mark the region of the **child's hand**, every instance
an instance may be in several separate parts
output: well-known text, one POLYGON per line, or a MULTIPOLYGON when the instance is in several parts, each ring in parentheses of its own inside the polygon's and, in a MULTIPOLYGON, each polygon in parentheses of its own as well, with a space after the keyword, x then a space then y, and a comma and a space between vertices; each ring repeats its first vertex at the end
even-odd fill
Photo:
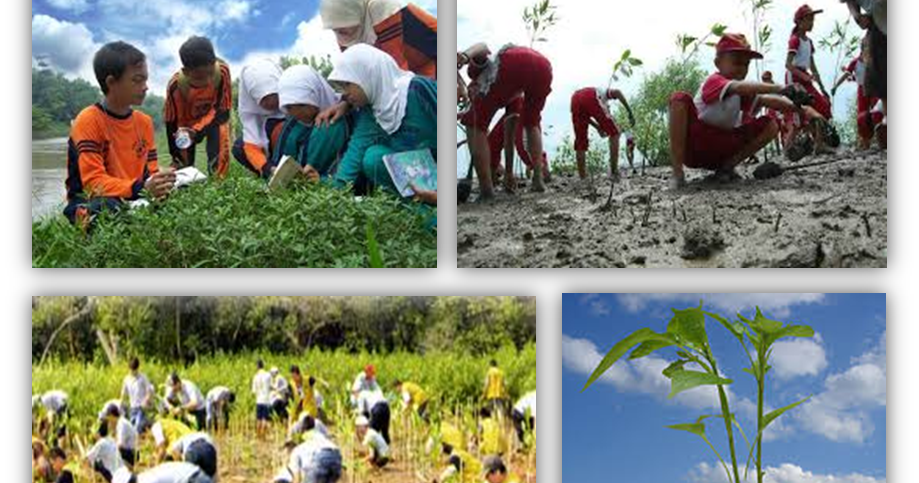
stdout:
POLYGON ((329 108, 316 115, 314 122, 317 126, 321 126, 326 127, 334 124, 347 113, 350 108, 349 104, 345 102, 342 102, 337 105, 329 108))
POLYGON ((144 187, 154 199, 160 199, 164 198, 173 190, 176 178, 176 176, 173 170, 169 169, 154 174, 149 177, 145 183, 144 187))
POLYGON ((413 191, 415 200, 426 204, 436 206, 437 204, 437 195, 436 191, 423 190, 417 187, 414 183, 410 183, 410 187, 413 191))
POLYGON ((871 17, 867 15, 861 14, 856 19, 856 23, 864 30, 869 29, 872 23, 871 17))
POLYGON ((301 171, 308 181, 312 182, 317 183, 319 182, 321 177, 319 173, 315 168, 310 165, 306 165, 301 171))

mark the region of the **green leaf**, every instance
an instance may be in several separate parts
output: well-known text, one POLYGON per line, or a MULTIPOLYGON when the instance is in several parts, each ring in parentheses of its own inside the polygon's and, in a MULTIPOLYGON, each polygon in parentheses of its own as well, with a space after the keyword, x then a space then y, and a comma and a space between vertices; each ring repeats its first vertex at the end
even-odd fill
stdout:
POLYGON ((634 350, 630 355, 629 359, 632 360, 644 357, 657 350, 675 345, 676 341, 668 337, 669 338, 645 341, 634 350))
POLYGON ((751 327, 757 332, 764 335, 771 335, 780 331, 784 325, 782 322, 775 321, 765 317, 757 306, 755 318, 750 323, 751 327))
POLYGON ((697 435, 701 437, 705 437, 705 425, 702 423, 689 423, 685 424, 670 425, 666 427, 668 428, 681 431, 686 431, 697 435))
POLYGON ((684 360, 679 360, 672 363, 666 368, 661 372, 664 376, 669 378, 672 373, 683 370, 683 366, 690 361, 684 360))
POLYGON ((764 416, 764 421, 763 430, 772 422, 780 416, 786 412, 802 404, 811 398, 811 396, 789 405, 779 409, 773 411, 769 413, 764 416))
POLYGON ((682 370, 680 371, 674 371, 668 376, 671 380, 671 391, 667 398, 672 398, 682 392, 703 385, 727 385, 732 383, 732 380, 724 378, 709 373, 694 371, 682 370))
POLYGON ((704 311, 703 313, 714 319, 720 323, 740 341, 742 342, 745 331, 744 325, 738 322, 731 322, 725 318, 718 314, 710 312, 704 311))
POLYGON ((656 333, 648 328, 642 328, 633 333, 613 346, 613 347, 601 361, 590 377, 582 390, 582 392, 592 385, 592 384, 629 350, 639 344, 648 340, 660 339, 667 336, 656 333))
POLYGON ((692 344, 699 348, 706 347, 708 340, 705 328, 705 318, 703 312, 698 308, 691 308, 683 310, 672 309, 674 315, 667 327, 667 333, 692 344))
POLYGON ((713 417, 721 417, 717 415, 703 415, 698 418, 695 423, 671 425, 665 426, 668 428, 681 431, 686 431, 697 435, 706 439, 705 430, 705 426, 703 422, 705 419, 713 417))

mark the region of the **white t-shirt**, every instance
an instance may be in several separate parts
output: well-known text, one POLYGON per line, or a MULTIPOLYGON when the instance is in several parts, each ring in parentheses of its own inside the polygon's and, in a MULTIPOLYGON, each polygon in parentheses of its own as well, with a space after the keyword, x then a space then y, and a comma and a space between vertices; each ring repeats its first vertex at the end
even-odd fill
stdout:
POLYGON ((200 432, 195 433, 191 433, 184 436, 175 441, 169 449, 169 453, 178 453, 184 456, 190 446, 197 441, 202 440, 207 442, 213 446, 213 441, 208 434, 200 432))
POLYGON ((256 405, 271 405, 272 378, 270 373, 264 370, 260 370, 253 378, 252 387, 252 391, 256 397, 256 405))
POLYGON ((273 378, 272 385, 271 402, 280 401, 286 399, 290 392, 290 387, 288 381, 284 377, 279 375, 273 378))
POLYGON ((313 467, 315 456, 322 450, 329 449, 337 451, 337 446, 330 440, 320 434, 314 432, 309 439, 294 449, 291 453, 288 467, 291 472, 295 474, 299 473, 303 477, 305 478, 309 469, 313 467))
POLYGON ((205 402, 205 400, 199 388, 193 382, 182 379, 179 390, 175 390, 170 386, 167 391, 166 398, 167 400, 177 397, 181 405, 185 406, 189 404, 193 405, 192 409, 203 409, 205 402))
POLYGON ((67 406, 68 398, 67 394, 65 392, 58 390, 54 390, 46 393, 41 396, 41 405, 48 410, 55 413, 59 413, 67 406))
POLYGON ((201 471, 199 467, 193 464, 181 462, 172 462, 162 464, 137 476, 137 483, 187 483, 190 479, 201 471))
POLYGON ((383 394, 379 389, 375 391, 362 391, 358 397, 358 407, 361 411, 369 414, 375 405, 381 402, 387 402, 383 394))
POLYGON ((376 378, 370 379, 367 378, 365 373, 361 371, 356 378, 352 386, 352 392, 375 391, 379 391, 381 390, 376 380, 376 378))
POLYGON ((207 401, 209 405, 219 402, 224 403, 229 401, 230 394, 233 394, 229 388, 222 386, 217 386, 210 390, 207 395, 207 401))
POLYGON ((522 414, 526 414, 527 410, 530 410, 530 414, 534 419, 536 416, 536 391, 532 391, 524 396, 515 404, 514 408, 522 414))
POLYGON ((152 385, 146 377, 142 374, 138 373, 138 375, 129 374, 124 378, 122 390, 122 399, 127 398, 131 409, 140 408, 144 408, 152 391, 152 385))
POLYGON ((110 474, 114 475, 117 470, 125 466, 122 460, 116 442, 111 438, 103 438, 96 442, 87 454, 86 458, 92 466, 97 463, 101 464, 110 474))
MULTIPOLYGON (((288 434, 289 439, 293 439, 294 436, 305 433, 305 419, 310 416, 304 412, 290 428, 288 434)), ((313 430, 328 438, 329 435, 328 430, 322 421, 314 418, 314 428, 313 430)))
POLYGON ((803 38, 796 34, 792 34, 789 43, 789 53, 794 53, 793 65, 805 71, 810 71, 812 58, 814 51, 814 45, 812 39, 808 38, 803 38))
POLYGON ((132 450, 136 449, 138 436, 136 429, 126 418, 122 417, 118 420, 116 427, 116 437, 117 447, 132 450))
POLYGON ((362 442, 362 444, 368 448, 373 450, 376 456, 381 458, 390 456, 390 448, 381 434, 375 430, 371 428, 367 432, 362 442))

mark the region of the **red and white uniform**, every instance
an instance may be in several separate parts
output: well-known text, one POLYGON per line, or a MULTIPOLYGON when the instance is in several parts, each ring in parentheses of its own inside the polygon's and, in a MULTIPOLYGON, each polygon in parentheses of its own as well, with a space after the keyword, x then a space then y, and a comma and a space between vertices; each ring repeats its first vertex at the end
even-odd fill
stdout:
POLYGON ((605 136, 618 137, 620 132, 609 110, 607 94, 606 89, 594 88, 585 88, 577 91, 572 95, 570 106, 575 135, 574 150, 580 152, 587 151, 589 146, 588 129, 592 119, 598 126, 599 132, 605 136))
MULTIPOLYGON (((518 97, 507 106, 503 115, 489 133, 488 138, 489 147, 491 155, 491 164, 493 170, 498 168, 501 163, 504 148, 505 122, 510 118, 519 116, 523 108, 523 97, 518 97)), ((524 135, 522 123, 518 122, 515 131, 514 142, 517 155, 527 168, 534 168, 529 153, 524 144, 524 135)), ((547 155, 543 152, 542 166, 547 167, 547 155)))
MULTIPOLYGON (((810 75, 810 70, 815 49, 813 41, 809 38, 793 32, 790 38, 788 48, 788 54, 795 54, 792 63, 796 68, 810 75)), ((799 74, 789 69, 786 73, 786 84, 797 84, 803 87, 814 99, 813 108, 828 120, 832 118, 832 111, 830 101, 817 88, 812 80, 805 79, 799 74)))
POLYGON ((551 92, 552 74, 552 66, 548 59, 538 52, 529 48, 506 45, 493 58, 472 59, 467 71, 468 75, 474 82, 477 93, 473 98, 473 108, 463 117, 462 122, 465 126, 487 130, 495 114, 522 94, 524 98, 521 119, 522 127, 535 127, 541 124, 541 113, 545 105, 546 99, 551 92))
POLYGON ((693 168, 719 169, 733 156, 770 126, 773 120, 767 117, 754 117, 758 103, 756 97, 727 93, 733 81, 718 73, 708 76, 695 99, 683 92, 675 93, 669 102, 685 104, 689 110, 686 166, 693 168))

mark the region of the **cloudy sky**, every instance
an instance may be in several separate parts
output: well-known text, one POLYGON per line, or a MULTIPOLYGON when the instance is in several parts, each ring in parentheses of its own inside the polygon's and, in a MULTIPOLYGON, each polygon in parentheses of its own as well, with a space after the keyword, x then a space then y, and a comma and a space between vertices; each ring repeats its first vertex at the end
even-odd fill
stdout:
MULTIPOLYGON (((537 44, 536 48, 552 61, 554 77, 553 90, 544 113, 544 125, 550 157, 565 134, 571 134, 569 106, 571 93, 582 87, 607 85, 616 58, 627 48, 646 63, 645 71, 654 71, 663 66, 667 58, 679 53, 674 41, 678 34, 704 35, 714 23, 727 24, 729 31, 742 32, 752 38, 751 22, 744 17, 744 6, 749 0, 706 0, 702 2, 659 0, 616 2, 598 2, 594 0, 553 0, 558 7, 559 23, 546 34, 549 42, 537 44)), ((533 4, 535 0, 460 0, 457 7, 458 23, 457 28, 458 48, 463 49, 478 41, 485 41, 495 50, 506 43, 529 44, 522 17, 523 7, 533 4)), ((793 13, 803 0, 775 0, 775 5, 767 15, 767 22, 774 30, 772 48, 767 53, 765 67, 775 73, 778 81, 783 78, 786 47, 793 23, 793 13)), ((817 40, 828 34, 835 20, 846 21, 849 11, 837 0, 811 0, 810 5, 828 11, 819 17, 812 37, 817 40)), ((837 98, 836 117, 845 113, 844 107, 854 99, 855 87, 850 84, 841 90, 837 98)), ((818 54, 818 68, 830 84, 836 59, 828 54, 818 54)), ((628 96, 636 93, 641 70, 631 80, 620 85, 628 96)), ((712 69, 713 49, 707 49, 700 58, 703 67, 712 69)))
MULTIPOLYGON (((233 73, 238 73, 247 60, 255 56, 306 55, 338 55, 338 50, 333 34, 323 29, 318 13, 318 0, 197 0, 193 2, 178 0, 32 0, 32 52, 33 66, 39 62, 73 77, 82 77, 95 84, 91 63, 94 52, 104 43, 115 40, 124 40, 136 45, 147 54, 151 72, 151 92, 162 96, 169 78, 179 66, 178 48, 190 35, 204 35, 213 39, 219 56, 229 62, 233 73)), ((414 2, 436 14, 436 0, 419 0, 414 2)))
MULTIPOLYGON (((768 318, 812 326, 818 334, 812 339, 786 339, 776 344, 767 389, 767 410, 785 406, 810 395, 812 399, 775 421, 766 432, 763 458, 769 483, 886 483, 886 299, 884 295, 796 294, 564 294, 563 302, 563 482, 606 483, 611 479, 640 483, 678 482, 719 483, 727 481, 718 460, 698 436, 666 429, 666 425, 694 422, 699 415, 717 413, 717 396, 712 387, 693 389, 668 401, 669 382, 660 371, 676 358, 673 352, 665 350, 642 359, 618 362, 596 383, 582 394, 584 383, 605 354, 618 341, 643 326, 664 332, 672 308, 687 308, 704 298, 707 309, 727 316, 739 312, 751 317, 757 304, 768 318)), ((755 382, 740 370, 748 365, 735 338, 710 323, 707 330, 722 372, 734 379, 728 395, 747 436, 755 434, 755 382)), ((708 424, 708 435, 724 457, 727 445, 723 426, 708 424)), ((737 447, 747 460, 742 439, 737 447)))

